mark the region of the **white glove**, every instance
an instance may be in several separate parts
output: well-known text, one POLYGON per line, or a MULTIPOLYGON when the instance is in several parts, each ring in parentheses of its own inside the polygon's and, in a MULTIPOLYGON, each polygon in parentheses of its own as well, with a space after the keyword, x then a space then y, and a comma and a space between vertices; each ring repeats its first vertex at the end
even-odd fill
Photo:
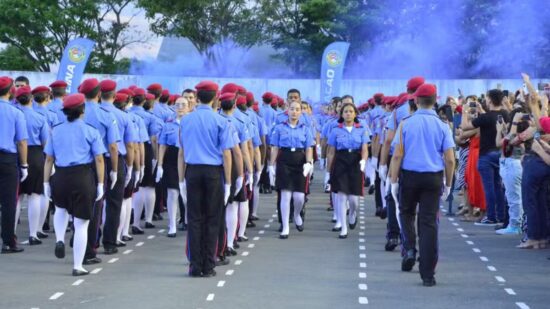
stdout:
POLYGON ((242 189, 244 180, 243 176, 239 176, 236 180, 235 189, 235 194, 237 194, 242 189))
POLYGON ((156 178, 156 183, 160 182, 161 178, 162 180, 163 174, 163 170, 162 166, 159 165, 157 169, 156 178))
POLYGON ((361 161, 360 159, 359 165, 360 163, 360 168, 361 172, 363 172, 364 174, 366 163, 366 161, 362 159, 361 161))
POLYGON ((270 185, 273 186, 275 186, 275 167, 272 165, 268 165, 268 173, 270 181, 270 185))
POLYGON ((131 166, 127 166, 126 174, 125 178, 124 187, 126 188, 131 180, 133 171, 133 167, 131 166))
MULTIPOLYGON (((229 184, 225 184, 224 187, 224 205, 228 205, 227 204, 230 194, 230 189, 231 185, 229 184)), ((241 184, 242 186, 242 183, 241 184)))
POLYGON ((391 183, 391 193, 396 205, 397 208, 399 204, 398 196, 399 186, 399 184, 398 183, 391 183))
POLYGON ((142 182, 145 174, 145 166, 141 166, 140 168, 140 172, 139 181, 142 182))
POLYGON ((303 175, 304 177, 308 177, 313 171, 313 165, 310 163, 308 162, 303 165, 303 175))
POLYGON ((49 183, 44 181, 43 186, 44 193, 43 193, 47 200, 51 201, 51 188, 49 183))
POLYGON ((326 186, 330 180, 330 174, 329 172, 325 172, 324 182, 325 188, 326 186))
POLYGON ((104 184, 102 183, 98 183, 97 187, 96 202, 101 200, 104 194, 104 184))
POLYGON ((28 176, 28 164, 24 165, 21 165, 20 170, 21 175, 20 182, 24 182, 25 180, 28 176))
POLYGON ((249 191, 252 191, 253 189, 254 181, 253 177, 254 179, 254 174, 250 173, 247 176, 247 184, 249 187, 249 191))
POLYGON ((321 145, 319 144, 317 144, 316 147, 317 156, 320 158, 321 154, 321 145))
POLYGON ((448 197, 449 196, 451 191, 451 187, 449 186, 445 186, 445 188, 442 194, 441 199, 444 201, 446 201, 448 197))
POLYGON ((187 191, 185 179, 183 182, 179 182, 179 186, 180 194, 182 198, 183 203, 186 204, 187 204, 187 191))
POLYGON ((140 180, 140 170, 136 170, 135 172, 134 170, 134 178, 135 176, 134 183, 134 187, 137 187, 140 180))
POLYGON ((259 181, 260 181, 262 171, 261 173, 261 171, 257 171, 254 175, 255 179, 254 180, 254 184, 252 185, 257 186, 258 186, 259 181))
POLYGON ((109 175, 110 177, 111 183, 110 190, 111 190, 115 187, 117 180, 118 174, 117 176, 117 171, 110 171, 109 175))
POLYGON ((379 168, 379 176, 381 180, 382 181, 386 181, 386 180, 388 169, 387 165, 381 165, 379 168))
POLYGON ((56 166, 52 165, 51 173, 50 176, 53 176, 54 175, 56 170, 55 171, 55 167, 56 166))
POLYGON ((374 156, 371 160, 371 165, 373 169, 373 170, 378 171, 378 158, 374 158, 374 156))
POLYGON ((151 167, 153 174, 154 172, 154 170, 157 165, 157 161, 156 159, 152 159, 152 169, 151 167))
POLYGON ((319 166, 322 171, 325 167, 326 161, 326 159, 321 158, 319 161, 319 166))

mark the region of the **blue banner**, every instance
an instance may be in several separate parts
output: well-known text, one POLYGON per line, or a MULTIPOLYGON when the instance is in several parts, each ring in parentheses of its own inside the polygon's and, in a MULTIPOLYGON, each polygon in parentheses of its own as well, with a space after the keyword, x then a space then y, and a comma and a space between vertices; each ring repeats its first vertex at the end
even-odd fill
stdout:
POLYGON ((335 96, 339 96, 341 82, 343 77, 343 71, 349 47, 350 44, 345 42, 334 42, 327 46, 323 54, 321 68, 321 94, 320 98, 322 103, 328 103, 335 96))
POLYGON ((87 62, 95 44, 94 41, 84 38, 75 38, 69 42, 64 51, 60 64, 57 77, 57 80, 64 80, 68 85, 68 91, 71 93, 76 93, 79 85, 82 79, 87 62))

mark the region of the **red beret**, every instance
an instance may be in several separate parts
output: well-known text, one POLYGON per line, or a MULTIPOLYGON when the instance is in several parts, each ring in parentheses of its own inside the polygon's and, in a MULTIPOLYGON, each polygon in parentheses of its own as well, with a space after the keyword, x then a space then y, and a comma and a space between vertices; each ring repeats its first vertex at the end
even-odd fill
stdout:
POLYGON ((28 86, 24 86, 22 87, 18 87, 20 88, 16 89, 15 96, 17 99, 19 96, 26 95, 30 95, 31 93, 31 88, 28 86))
POLYGON ((423 84, 418 87, 414 94, 414 97, 428 97, 437 96, 437 93, 436 86, 432 84, 423 84))
POLYGON ((279 106, 284 106, 285 102, 283 98, 281 97, 277 97, 278 99, 279 106))
POLYGON ((276 97, 274 97, 270 104, 271 107, 276 108, 278 105, 278 101, 276 97))
POLYGON ((127 94, 120 92, 116 93, 116 94, 114 102, 120 103, 122 102, 126 102, 129 96, 127 94))
POLYGON ((134 96, 134 92, 131 90, 127 88, 122 88, 124 89, 121 89, 117 92, 119 93, 123 93, 129 96, 134 96))
POLYGON ((256 101, 252 106, 252 108, 255 112, 259 112, 259 106, 256 101))
POLYGON ((369 101, 367 102, 369 105, 373 105, 374 104, 374 100, 375 99, 371 98, 367 100, 369 101))
POLYGON ((0 77, 0 89, 4 89, 12 86, 13 82, 13 81, 10 77, 4 76, 2 77, 0 77))
POLYGON ((93 90, 97 87, 99 86, 99 81, 95 78, 91 78, 83 81, 78 88, 78 92, 81 93, 86 94, 93 90))
POLYGON ((154 100, 155 98, 155 96, 153 94, 147 93, 145 95, 146 100, 154 100))
POLYGON ((378 93, 374 94, 373 98, 376 99, 382 99, 384 98, 384 94, 382 93, 378 93))
POLYGON ((200 90, 207 91, 213 91, 217 92, 218 90, 218 86, 215 82, 211 81, 201 81, 200 83, 195 86, 195 89, 198 91, 202 91, 200 90))
POLYGON ((237 93, 240 95, 245 95, 247 94, 247 90, 242 86, 240 86, 239 84, 237 93))
POLYGON ((85 100, 85 96, 83 94, 79 93, 75 94, 72 94, 65 97, 63 101, 63 107, 66 108, 71 108, 76 107, 80 105, 84 104, 85 100))
POLYGON ((146 88, 149 91, 162 91, 162 85, 158 83, 154 83, 150 85, 146 88))
POLYGON ((15 95, 16 91, 16 90, 15 86, 11 85, 13 86, 11 87, 9 92, 10 92, 11 95, 15 95))
POLYGON ((401 93, 398 97, 398 98, 395 104, 398 105, 400 105, 406 102, 411 99, 411 98, 408 93, 401 93))
POLYGON ((270 100, 271 99, 274 97, 274 94, 270 92, 266 92, 262 95, 262 99, 270 100))
POLYGON ((224 92, 226 93, 222 93, 219 98, 220 101, 225 101, 234 100, 237 94, 229 92, 224 92))
POLYGON ((140 95, 145 96, 146 94, 145 90, 142 88, 134 88, 133 90, 134 96, 136 96, 140 95))
POLYGON ((48 86, 51 88, 65 88, 69 85, 64 81, 62 80, 59 80, 55 81, 48 86))
POLYGON ((541 117, 539 120, 540 125, 545 134, 550 134, 550 117, 541 117))
POLYGON ((221 92, 224 93, 228 92, 233 93, 237 93, 239 89, 239 86, 233 83, 229 83, 227 84, 226 84, 222 87, 221 92))
POLYGON ((164 89, 163 91, 162 89, 161 96, 165 97, 169 97, 170 95, 170 93, 168 89, 164 89))
POLYGON ((131 90, 132 90, 132 91, 137 88, 139 88, 135 85, 132 85, 127 88, 131 90))
POLYGON ((245 97, 243 96, 239 96, 237 99, 236 104, 239 105, 246 105, 247 102, 245 97))
POLYGON ((99 83, 101 92, 108 92, 115 91, 117 85, 115 81, 111 80, 103 80, 99 83))
POLYGON ((382 102, 382 104, 389 105, 393 105, 395 102, 397 98, 398 97, 392 96, 385 96, 382 102))
POLYGON ((413 91, 413 92, 417 90, 419 86, 425 83, 425 79, 423 77, 419 76, 418 76, 410 79, 407 83, 407 90, 409 91, 413 91))
POLYGON ((32 91, 32 93, 33 95, 37 93, 45 92, 49 93, 50 92, 50 88, 45 86, 37 86, 39 87, 35 87, 32 91))
POLYGON ((246 94, 246 98, 247 102, 255 101, 254 96, 252 92, 247 92, 246 94))

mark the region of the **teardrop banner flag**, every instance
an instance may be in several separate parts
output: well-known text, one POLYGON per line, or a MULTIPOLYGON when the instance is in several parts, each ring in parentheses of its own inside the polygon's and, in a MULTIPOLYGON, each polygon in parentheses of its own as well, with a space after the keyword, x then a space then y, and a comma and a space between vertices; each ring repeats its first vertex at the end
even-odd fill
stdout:
POLYGON ((63 53, 58 72, 57 79, 60 80, 64 80, 68 85, 68 91, 71 93, 77 93, 77 88, 81 81, 84 73, 85 68, 91 53, 93 50, 95 42, 86 38, 75 38, 68 43, 63 53))
POLYGON ((344 42, 334 42, 327 46, 323 54, 321 68, 321 79, 320 77, 321 85, 321 93, 320 98, 323 103, 329 103, 332 97, 340 95, 340 87, 343 76, 343 71, 350 43, 344 42))

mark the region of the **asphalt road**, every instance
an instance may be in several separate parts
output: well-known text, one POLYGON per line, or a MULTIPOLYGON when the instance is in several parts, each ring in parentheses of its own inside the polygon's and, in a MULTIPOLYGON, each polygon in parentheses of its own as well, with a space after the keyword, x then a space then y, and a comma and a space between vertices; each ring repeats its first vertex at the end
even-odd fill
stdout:
MULTIPOLYGON (((34 246, 23 245, 25 253, 0 256, 0 308, 274 308, 550 308, 550 250, 522 250, 514 248, 520 238, 513 236, 497 236, 491 228, 475 226, 441 214, 440 227, 440 256, 436 277, 438 286, 427 288, 422 286, 417 267, 410 273, 400 272, 400 252, 385 252, 385 222, 374 216, 373 197, 366 195, 363 201, 357 229, 350 231, 347 239, 337 239, 338 233, 332 232, 331 213, 327 212, 328 194, 321 193, 321 184, 315 180, 309 200, 304 232, 300 233, 291 225, 290 237, 286 240, 279 240, 274 195, 261 195, 258 227, 246 231, 250 241, 241 244, 238 256, 232 257, 230 265, 216 268, 217 276, 212 278, 191 278, 186 275, 187 261, 184 255, 186 234, 180 231, 175 239, 166 237, 167 221, 158 221, 156 229, 146 230, 146 235, 139 235, 116 255, 107 256, 99 255, 104 263, 87 267, 93 274, 76 278, 71 276, 72 252, 68 248, 65 260, 57 260, 53 255, 55 240, 53 233, 42 245, 34 246)), ((28 231, 26 213, 24 208, 17 233, 21 241, 26 240, 28 231)))

